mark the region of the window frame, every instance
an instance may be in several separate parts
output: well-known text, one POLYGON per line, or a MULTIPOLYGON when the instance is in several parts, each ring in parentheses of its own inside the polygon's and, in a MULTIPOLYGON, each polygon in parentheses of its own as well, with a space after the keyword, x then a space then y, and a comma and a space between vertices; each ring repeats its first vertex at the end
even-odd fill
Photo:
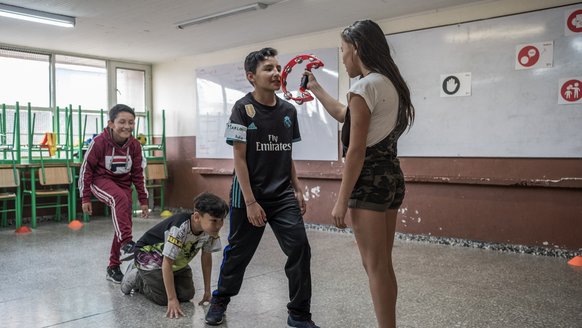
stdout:
MULTIPOLYGON (((105 61, 107 75, 106 79, 107 87, 107 108, 103 108, 103 112, 107 113, 109 109, 117 103, 117 85, 116 76, 117 68, 142 71, 145 71, 145 98, 144 100, 145 112, 135 113, 141 116, 147 116, 148 111, 150 118, 153 114, 152 79, 152 65, 147 63, 139 63, 83 54, 50 51, 52 50, 39 49, 0 43, 0 49, 4 49, 16 52, 31 53, 49 56, 49 71, 47 85, 49 92, 49 107, 39 107, 32 103, 32 110, 37 111, 50 111, 54 117, 57 107, 56 100, 56 55, 61 55, 105 61)), ((6 103, 6 109, 15 109, 15 104, 6 103)), ((94 113, 98 113, 98 110, 83 110, 83 112, 94 113)), ((152 123, 148 121, 147 131, 151 131, 152 123)), ((20 103, 21 110, 26 108, 27 103, 20 103)), ((71 104, 75 112, 80 104, 71 104)))

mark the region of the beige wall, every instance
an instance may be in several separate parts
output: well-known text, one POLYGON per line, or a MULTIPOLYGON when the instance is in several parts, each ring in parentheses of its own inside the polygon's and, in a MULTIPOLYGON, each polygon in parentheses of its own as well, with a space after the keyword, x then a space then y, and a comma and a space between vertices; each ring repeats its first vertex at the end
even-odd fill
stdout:
MULTIPOLYGON (((407 194, 396 223, 398 232, 432 236, 567 249, 582 249, 582 185, 580 181, 562 181, 562 177, 582 177, 582 159, 440 158, 419 158, 407 157, 401 161, 407 184, 407 194)), ((169 178, 166 203, 170 207, 190 207, 192 197, 202 191, 211 191, 227 199, 231 182, 232 160, 196 159, 196 104, 195 68, 241 61, 251 51, 266 46, 276 47, 281 53, 300 53, 305 50, 338 46, 341 27, 334 29, 311 34, 260 43, 214 53, 184 58, 154 66, 153 77, 155 121, 158 134, 160 109, 167 109, 168 159, 169 178), (193 172, 192 167, 212 168, 193 172)), ((378 22, 387 34, 488 18, 574 3, 577 1, 529 0, 506 0, 502 1, 483 1, 476 4, 442 9, 378 22)), ((304 217, 307 223, 331 224, 330 215, 341 181, 342 161, 298 161, 296 165, 309 211, 304 217)), ((348 77, 340 66, 340 100, 348 87, 348 77)))
MULTIPOLYGON (((196 96, 195 73, 196 68, 242 61, 249 52, 266 46, 270 46, 278 49, 280 53, 300 53, 306 50, 339 46, 339 35, 342 27, 315 33, 276 40, 268 40, 264 42, 202 55, 181 58, 153 66, 153 84, 154 122, 161 122, 160 113, 162 109, 166 109, 167 131, 167 136, 196 136, 196 125, 194 121, 196 110, 196 96)), ((378 21, 386 34, 451 24, 529 11, 579 2, 572 0, 500 0, 497 1, 483 1, 467 5, 444 8, 428 12, 423 12, 407 16, 378 21)), ((347 92, 348 78, 344 70, 340 66, 340 85, 339 94, 343 95, 347 92)), ((155 124, 155 132, 160 134, 160 124, 155 124)))

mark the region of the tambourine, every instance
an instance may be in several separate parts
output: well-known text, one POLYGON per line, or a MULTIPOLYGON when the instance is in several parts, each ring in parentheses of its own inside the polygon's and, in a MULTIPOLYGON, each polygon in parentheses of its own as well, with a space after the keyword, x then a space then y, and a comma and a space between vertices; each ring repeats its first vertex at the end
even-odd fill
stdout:
POLYGON ((288 100, 294 100, 299 106, 305 102, 313 100, 315 98, 307 90, 308 77, 305 75, 302 76, 298 93, 295 98, 290 91, 287 91, 287 78, 288 74, 292 71, 292 67, 305 61, 309 61, 306 65, 305 69, 309 71, 312 69, 316 69, 324 66, 324 63, 316 57, 312 55, 302 54, 304 55, 299 55, 290 60, 285 66, 283 70, 281 75, 282 89, 284 97, 288 100))

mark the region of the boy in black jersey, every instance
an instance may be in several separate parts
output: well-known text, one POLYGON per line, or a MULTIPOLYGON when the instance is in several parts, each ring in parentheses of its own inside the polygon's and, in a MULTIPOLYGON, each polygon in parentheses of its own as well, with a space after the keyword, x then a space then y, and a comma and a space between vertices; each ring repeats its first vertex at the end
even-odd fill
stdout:
POLYGON ((121 289, 124 294, 130 294, 132 290, 143 293, 145 297, 160 305, 167 305, 166 317, 177 318, 183 314, 179 302, 186 302, 193 298, 195 291, 192 278, 192 270, 188 264, 197 254, 202 249, 201 262, 205 292, 199 304, 210 301, 210 280, 212 264, 212 252, 220 251, 222 247, 218 235, 228 211, 228 205, 222 198, 210 193, 202 193, 194 199, 194 212, 176 214, 162 221, 151 228, 136 242, 135 260, 133 264, 129 266, 121 284, 121 289))
POLYGON ((206 316, 206 324, 220 325, 231 297, 237 295, 241 286, 245 270, 255 252, 265 228, 265 224, 269 223, 283 251, 288 257, 285 269, 289 282, 288 325, 294 327, 318 328, 311 319, 310 306, 311 295, 310 250, 302 216, 305 212, 305 204, 292 159, 292 143, 300 140, 296 108, 274 94, 281 87, 280 66, 276 58, 277 50, 270 48, 265 48, 249 54, 245 60, 246 77, 255 89, 235 103, 225 134, 227 143, 233 146, 235 172, 231 189, 230 204, 231 209, 229 245, 225 247, 217 289, 213 293, 211 304, 206 316))

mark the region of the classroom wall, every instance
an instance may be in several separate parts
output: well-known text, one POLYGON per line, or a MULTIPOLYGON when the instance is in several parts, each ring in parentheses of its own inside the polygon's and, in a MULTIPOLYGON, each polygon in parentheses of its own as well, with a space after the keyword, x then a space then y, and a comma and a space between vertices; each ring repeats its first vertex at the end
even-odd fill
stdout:
MULTIPOLYGON (((442 158, 402 158, 402 164, 407 180, 407 197, 399 214, 397 230, 401 232, 495 242, 575 249, 582 248, 582 159, 442 158)), ((161 123, 161 110, 166 109, 170 182, 167 202, 172 207, 190 207, 192 196, 203 190, 213 191, 224 197, 228 197, 233 161, 201 159, 196 158, 195 146, 196 126, 196 97, 195 68, 241 61, 247 53, 265 46, 275 47, 282 53, 300 53, 306 49, 338 47, 340 27, 331 30, 261 43, 198 56, 186 57, 155 65, 153 71, 154 122, 161 123), (204 168, 193 171, 193 167, 204 168)), ((469 5, 447 8, 379 21, 386 34, 457 23, 535 10, 574 3, 578 1, 538 0, 506 0, 502 1, 484 1, 469 5)), ((342 162, 300 161, 297 166, 309 208, 304 220, 313 223, 330 224, 329 217, 340 182, 342 162)), ((340 65, 340 96, 346 93, 349 78, 340 65)), ((160 125, 154 123, 154 130, 160 133, 160 125)))

